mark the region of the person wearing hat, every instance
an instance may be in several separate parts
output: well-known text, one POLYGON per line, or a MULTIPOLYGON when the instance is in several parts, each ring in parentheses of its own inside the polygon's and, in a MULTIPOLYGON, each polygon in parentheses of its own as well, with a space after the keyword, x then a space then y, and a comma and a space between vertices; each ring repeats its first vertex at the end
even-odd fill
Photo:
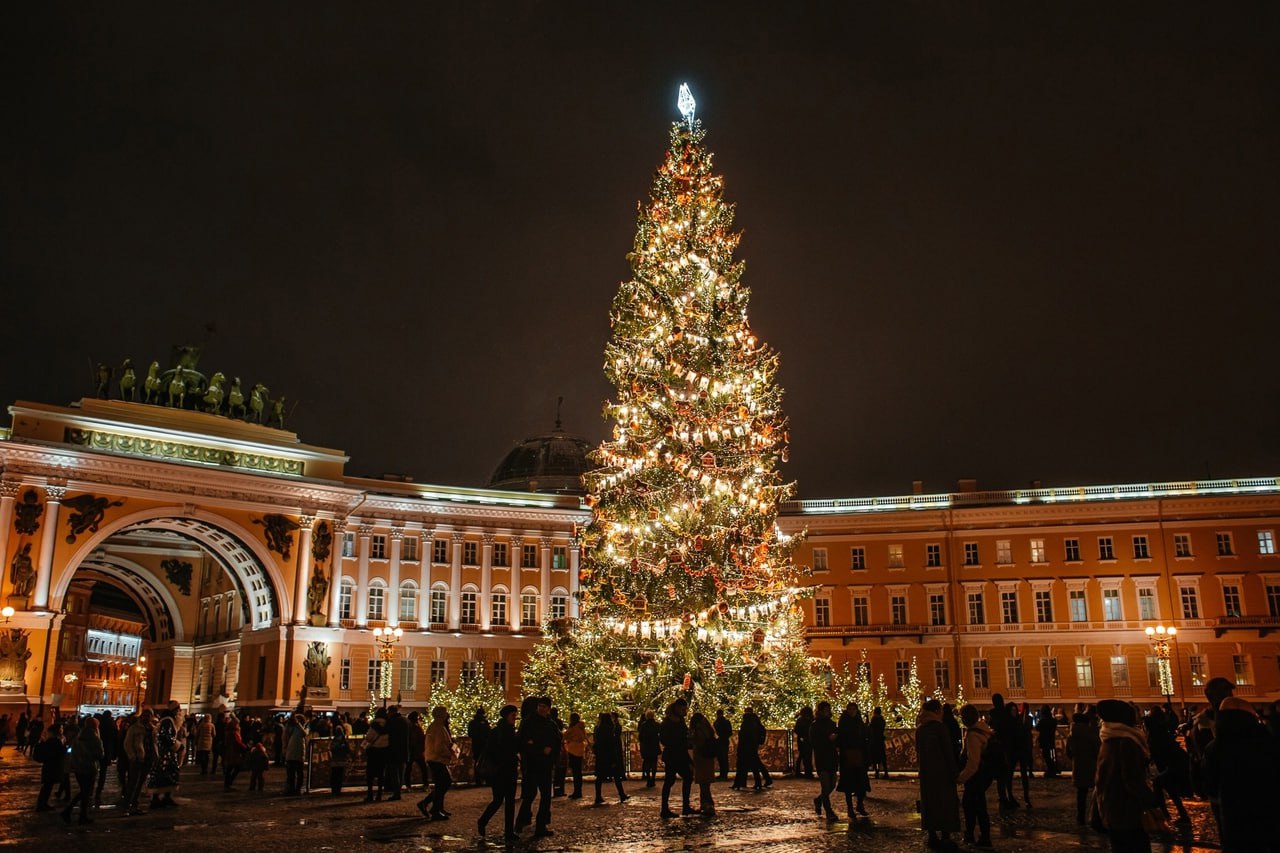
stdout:
POLYGON ((1154 805, 1154 794, 1147 780, 1147 769, 1150 758, 1145 732, 1138 725, 1137 715, 1132 705, 1119 700, 1109 699, 1098 703, 1097 710, 1102 721, 1099 733, 1101 743, 1099 751, 1096 784, 1096 796, 1099 817, 1108 835, 1113 853, 1150 853, 1150 839, 1144 827, 1144 813, 1154 805))
POLYGON ((478 758, 483 770, 482 774, 491 788, 491 801, 476 822, 479 836, 484 836, 487 824, 500 807, 504 807, 504 841, 514 842, 517 838, 514 828, 517 775, 517 759, 519 751, 515 726, 518 710, 515 705, 506 705, 499 711, 499 719, 486 741, 483 755, 478 758))
POLYGON ((522 717, 517 736, 519 740, 523 778, 520 807, 515 826, 517 833, 527 827, 532 819, 535 823, 535 838, 553 835, 554 831, 549 828, 551 817, 552 780, 555 764, 562 745, 562 738, 559 730, 550 719, 552 703, 550 697, 527 697, 521 711, 522 717), (532 806, 535 796, 539 802, 535 819, 532 806))
POLYGON ((1217 710, 1215 739, 1206 747, 1205 762, 1206 785, 1216 796, 1220 809, 1220 834, 1223 853, 1261 853, 1280 850, 1280 837, 1271 821, 1276 805, 1280 800, 1280 754, 1250 703, 1242 698, 1228 696, 1222 699, 1217 710))

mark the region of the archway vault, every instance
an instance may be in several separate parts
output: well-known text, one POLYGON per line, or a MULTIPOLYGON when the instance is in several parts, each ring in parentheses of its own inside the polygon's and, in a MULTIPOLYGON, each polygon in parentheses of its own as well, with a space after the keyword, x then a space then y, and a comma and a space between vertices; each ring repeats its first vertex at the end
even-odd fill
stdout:
POLYGON ((115 554, 94 554, 80 566, 75 579, 110 583, 124 591, 147 617, 153 634, 148 638, 154 642, 162 642, 187 636, 180 608, 167 588, 155 582, 150 572, 140 565, 115 554))

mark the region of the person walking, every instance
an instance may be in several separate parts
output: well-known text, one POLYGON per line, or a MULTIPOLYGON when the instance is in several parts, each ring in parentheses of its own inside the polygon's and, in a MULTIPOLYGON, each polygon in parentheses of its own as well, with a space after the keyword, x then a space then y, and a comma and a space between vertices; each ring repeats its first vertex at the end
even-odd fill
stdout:
POLYGON ((678 776, 682 781, 682 814, 697 814, 690 802, 692 783, 692 772, 688 729, 684 719, 688 704, 682 699, 677 699, 669 705, 660 728, 660 735, 665 772, 661 795, 662 806, 660 816, 665 819, 676 817, 669 804, 670 792, 678 776))
POLYGON ((604 805, 605 801, 602 795, 602 785, 611 780, 615 783, 620 803, 629 799, 623 788, 617 752, 615 747, 618 735, 612 714, 602 712, 593 731, 592 740, 595 763, 595 796, 594 805, 604 805))
POLYGON ((1154 804, 1154 796, 1147 780, 1149 753, 1145 732, 1137 725, 1137 716, 1132 706, 1119 700, 1109 699, 1098 703, 1098 712, 1102 722, 1100 728, 1100 746, 1095 784, 1099 818, 1108 836, 1112 853, 1150 853, 1150 839, 1144 828, 1143 814, 1154 804))
POLYGON ((987 807, 986 794, 993 781, 991 769, 991 760, 984 761, 990 743, 998 751, 1000 745, 991 743, 992 731, 986 722, 981 719, 977 707, 966 704, 961 710, 961 719, 966 729, 964 741, 964 762, 957 778, 963 787, 964 839, 966 843, 986 848, 992 847, 990 832, 990 820, 987 807), (980 833, 975 842, 974 831, 976 827, 980 833))
POLYGON ((727 717, 723 708, 718 708, 716 714, 716 718, 713 725, 716 734, 717 758, 719 769, 718 777, 720 781, 727 781, 729 771, 729 757, 730 743, 733 733, 731 722, 727 717))
POLYGON ((1058 727, 1058 721, 1048 704, 1042 706, 1037 716, 1035 728, 1043 764, 1045 778, 1057 777, 1059 772, 1056 751, 1056 735, 1058 727))
POLYGON ((820 784, 819 794, 814 799, 815 814, 825 814, 828 821, 837 820, 829 795, 835 788, 840 751, 836 724, 834 720, 830 702, 824 700, 818 703, 815 717, 810 726, 810 737, 813 765, 820 784))
MULTIPOLYGON (((486 753, 487 740, 492 730, 484 708, 478 706, 467 726, 467 734, 470 741, 473 763, 478 761, 486 753)), ((478 774, 475 779, 475 784, 482 784, 486 781, 478 774)))
POLYGON ((1178 816, 1175 823, 1184 826, 1190 826, 1191 820, 1181 796, 1189 785, 1188 762, 1187 755, 1177 741, 1177 734, 1172 714, 1166 714, 1165 709, 1158 705, 1153 707, 1143 721, 1143 726, 1146 731, 1152 761, 1157 771, 1152 781, 1156 803, 1167 816, 1166 797, 1172 801, 1178 816))
POLYGON ((88 813, 95 798, 95 789, 99 768, 105 755, 100 734, 100 721, 91 715, 82 723, 75 742, 71 748, 72 770, 76 779, 78 790, 76 795, 63 810, 62 816, 64 821, 69 823, 76 804, 80 804, 79 824, 87 824, 93 822, 88 813))
POLYGON ((486 807, 477 822, 479 836, 484 837, 488 822, 499 808, 504 808, 504 840, 509 846, 518 839, 514 828, 517 767, 519 748, 515 726, 518 710, 514 705, 506 705, 500 710, 498 721, 486 741, 485 750, 480 759, 484 769, 483 775, 491 789, 491 801, 486 807))
POLYGON ((410 729, 408 721, 397 704, 390 706, 386 723, 388 744, 384 771, 385 787, 390 793, 389 800, 396 801, 401 799, 404 773, 410 759, 410 729))
POLYGON ((919 768, 920 813, 922 828, 928 832, 928 848, 953 851, 958 849, 950 834, 960 830, 959 803, 956 791, 956 781, 958 774, 956 754, 946 727, 942 720, 942 705, 937 699, 928 699, 917 717, 916 745, 919 768))
POLYGON ((809 730, 814 718, 814 711, 807 706, 801 708, 795 719, 793 726, 796 753, 794 771, 794 777, 813 778, 812 750, 809 730))
POLYGON ((564 749, 566 753, 570 771, 573 781, 573 790, 568 799, 574 799, 582 798, 583 774, 583 765, 586 751, 587 733, 579 713, 573 712, 570 716, 569 724, 564 733, 564 749))
POLYGON ((1217 711, 1214 740, 1207 746, 1205 760, 1206 782, 1218 797, 1221 811, 1221 837, 1223 853, 1272 853, 1280 850, 1280 839, 1272 822, 1277 804, 1280 800, 1280 751, 1248 700, 1232 696, 1223 699, 1217 711))
POLYGON ((535 826, 534 838, 554 835, 554 831, 550 829, 551 815, 552 781, 555 764, 562 747, 562 739, 559 729, 550 721, 551 699, 546 696, 526 699, 522 709, 523 718, 518 732, 523 777, 520 806, 514 829, 519 833, 533 821, 535 826), (536 796, 539 804, 535 819, 533 812, 533 802, 536 796))
POLYGON ((366 795, 364 802, 368 803, 382 800, 389 740, 386 725, 386 710, 377 708, 362 739, 362 749, 366 765, 366 795))
POLYGON ((432 723, 427 727, 425 752, 433 789, 417 805, 418 810, 430 820, 447 820, 451 815, 445 808, 445 797, 452 785, 452 780, 448 765, 454 758, 454 745, 450 730, 447 709, 442 706, 435 706, 432 710, 432 723))
POLYGON ((648 788, 655 787, 656 781, 658 759, 661 751, 660 734, 660 727, 656 720, 654 711, 650 709, 645 711, 644 715, 637 727, 637 738, 639 742, 642 762, 642 778, 648 788))
POLYGON ((57 725, 51 725, 46 728, 42 726, 40 740, 32 751, 32 758, 41 764, 41 785, 37 798, 36 811, 41 812, 53 810, 48 800, 53 792, 53 787, 61 781, 65 754, 65 744, 57 725))
POLYGON ((837 729, 837 739, 840 761, 840 775, 838 789, 845 797, 848 816, 851 822, 856 820, 855 815, 868 816, 865 806, 865 796, 870 789, 867 767, 868 743, 869 738, 868 729, 862 720, 860 708, 854 702, 849 702, 842 713, 837 729))
POLYGON ((333 726, 332 737, 330 743, 330 786, 332 795, 337 796, 341 794, 345 779, 346 772, 351 756, 351 747, 345 727, 339 723, 333 726))
POLYGON ((876 779, 880 778, 882 771, 885 779, 889 779, 889 772, 887 766, 887 750, 886 735, 887 723, 880 706, 875 706, 868 724, 867 759, 868 767, 873 771, 876 779))
POLYGON ((229 715, 225 724, 222 751, 224 792, 229 792, 233 790, 233 783, 243 767, 248 752, 248 748, 242 737, 240 723, 234 715, 229 715))
POLYGON ((752 707, 748 706, 744 711, 738 734, 738 767, 733 788, 745 788, 748 773, 754 777, 754 786, 756 790, 773 785, 772 779, 759 756, 759 749, 764 743, 766 731, 760 719, 752 707))
POLYGON ((689 728, 690 742, 692 754, 693 778, 699 789, 700 804, 697 810, 704 817, 715 816, 715 807, 710 786, 715 779, 715 759, 717 752, 715 731, 711 724, 701 712, 695 712, 690 719, 689 728))
POLYGON ((1067 753, 1072 763, 1072 781, 1076 791, 1076 824, 1083 825, 1087 822, 1089 799, 1095 781, 1100 744, 1098 721, 1092 706, 1082 705, 1074 716, 1067 743, 1067 753))

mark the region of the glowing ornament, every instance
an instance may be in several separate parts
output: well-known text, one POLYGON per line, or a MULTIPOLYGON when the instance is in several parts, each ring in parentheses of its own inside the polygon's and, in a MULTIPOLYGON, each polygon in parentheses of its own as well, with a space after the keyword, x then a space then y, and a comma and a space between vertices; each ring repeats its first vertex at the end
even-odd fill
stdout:
POLYGON ((692 690, 693 686, 693 680, 690 672, 686 672, 683 677, 682 682, 682 688, 687 691, 692 690))
POLYGON ((723 675, 725 671, 725 666, 723 660, 719 658, 716 658, 714 664, 714 670, 717 675, 723 675))
POLYGON ((669 599, 673 600, 677 598, 677 593, 676 589, 674 585, 668 585, 666 589, 669 599))

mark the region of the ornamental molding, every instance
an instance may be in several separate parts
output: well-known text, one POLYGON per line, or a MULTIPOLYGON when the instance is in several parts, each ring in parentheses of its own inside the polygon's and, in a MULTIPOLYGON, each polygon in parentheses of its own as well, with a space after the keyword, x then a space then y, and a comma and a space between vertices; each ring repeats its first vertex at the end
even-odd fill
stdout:
POLYGON ((98 430, 67 427, 64 434, 68 443, 98 451, 226 467, 280 475, 302 476, 306 461, 254 452, 235 450, 161 439, 156 439, 98 430))

